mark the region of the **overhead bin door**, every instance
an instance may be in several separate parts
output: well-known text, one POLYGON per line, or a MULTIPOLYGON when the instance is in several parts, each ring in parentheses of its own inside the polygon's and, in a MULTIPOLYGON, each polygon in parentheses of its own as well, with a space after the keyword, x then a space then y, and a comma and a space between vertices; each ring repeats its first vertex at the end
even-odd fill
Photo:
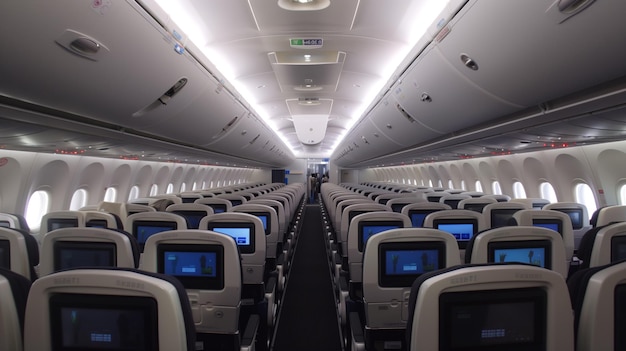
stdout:
POLYGON ((390 103, 396 114, 372 114, 372 118, 381 130, 388 131, 388 116, 402 116, 400 120, 404 122, 399 128, 393 128, 394 133, 393 140, 405 146, 410 146, 425 142, 432 138, 473 126, 512 112, 521 107, 510 104, 482 90, 450 66, 432 44, 409 69, 401 81, 392 88, 390 103), (402 113, 397 112, 402 109, 402 113))
MULTIPOLYGON (((64 116, 72 115, 106 122, 113 128, 129 132, 133 130, 240 157, 250 157, 256 160, 262 159, 260 143, 264 143, 274 135, 250 116, 247 109, 204 67, 191 56, 188 51, 175 50, 178 43, 167 30, 134 1, 93 1, 81 2, 66 0, 47 2, 25 0, 0 3, 0 13, 4 13, 0 41, 7 50, 0 66, 0 95, 48 108, 48 114, 64 116), (232 144, 223 139, 237 135, 232 144)), ((284 161, 284 153, 267 151, 269 159, 284 161)))
MULTIPOLYGON (((69 0, 49 1, 24 0, 15 2, 9 1, 1 2, 0 11, 3 15, 3 29, 0 33, 0 40, 6 50, 0 66, 0 91, 7 96, 63 111, 133 127, 140 126, 144 123, 132 118, 133 114, 154 102, 182 78, 193 79, 198 72, 188 58, 175 52, 173 42, 168 42, 167 32, 159 29, 154 21, 147 20, 133 3, 124 1, 78 2, 69 0)), ((188 85, 181 91, 186 93, 190 90, 188 85)))
POLYGON ((344 141, 337 149, 335 153, 337 156, 337 162, 342 165, 354 163, 360 161, 374 158, 398 149, 398 144, 394 142, 379 130, 369 119, 365 119, 346 137, 344 141))
POLYGON ((453 19, 450 25, 451 31, 438 46, 444 59, 458 72, 485 91, 513 104, 529 106, 572 93, 624 75, 626 71, 626 51, 624 47, 626 40, 625 1, 582 1, 591 4, 577 12, 573 10, 559 11, 558 4, 567 1, 474 1, 463 8, 460 14, 453 19), (474 71, 465 65, 470 58, 478 69, 474 71))

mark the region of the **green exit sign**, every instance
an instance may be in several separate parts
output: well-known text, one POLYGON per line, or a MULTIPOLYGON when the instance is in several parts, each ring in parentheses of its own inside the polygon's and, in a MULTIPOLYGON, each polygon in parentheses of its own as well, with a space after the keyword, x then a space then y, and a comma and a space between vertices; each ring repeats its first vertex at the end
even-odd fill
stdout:
POLYGON ((318 47, 322 47, 323 43, 323 39, 319 38, 298 38, 296 39, 290 39, 290 46, 295 47, 299 47, 303 48, 304 47, 309 48, 318 47))

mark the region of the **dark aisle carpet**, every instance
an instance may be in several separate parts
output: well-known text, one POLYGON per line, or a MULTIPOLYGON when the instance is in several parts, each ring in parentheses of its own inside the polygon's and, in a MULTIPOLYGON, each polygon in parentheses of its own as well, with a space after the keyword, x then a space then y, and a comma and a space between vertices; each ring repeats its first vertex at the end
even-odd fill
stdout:
POLYGON ((320 205, 307 205, 304 212, 304 216, 285 291, 273 346, 273 351, 342 351, 334 294, 326 249, 320 205))

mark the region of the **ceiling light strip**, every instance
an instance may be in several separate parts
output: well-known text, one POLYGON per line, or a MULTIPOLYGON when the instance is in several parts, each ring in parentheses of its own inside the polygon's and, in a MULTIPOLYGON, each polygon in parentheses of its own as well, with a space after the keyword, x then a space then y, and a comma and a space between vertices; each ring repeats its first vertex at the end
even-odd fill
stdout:
POLYGON ((251 14, 255 23, 255 25, 257 29, 257 31, 261 32, 259 24, 252 7, 251 0, 248 0, 248 4, 250 9, 251 14))
POLYGON ((350 29, 351 30, 353 29, 356 19, 356 18, 360 4, 360 0, 357 0, 357 3, 353 18, 351 22, 350 29))

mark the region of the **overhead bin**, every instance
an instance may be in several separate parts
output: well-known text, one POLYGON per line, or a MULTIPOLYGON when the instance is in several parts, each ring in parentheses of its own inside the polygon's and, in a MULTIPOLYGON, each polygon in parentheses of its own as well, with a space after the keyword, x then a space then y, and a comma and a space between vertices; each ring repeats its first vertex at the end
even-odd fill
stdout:
MULTIPOLYGON (((245 146, 262 130, 264 142, 272 136, 264 134, 272 134, 257 121, 247 123, 249 112, 216 77, 197 61, 169 32, 134 1, 122 1, 76 2, 68 0, 50 2, 26 1, 0 3, 0 13, 13 14, 3 19, 3 28, 11 28, 0 32, 0 40, 5 48, 19 48, 19 50, 8 50, 0 66, 0 95, 46 108, 46 113, 63 117, 68 113, 84 121, 102 121, 112 129, 132 134, 135 130, 143 136, 153 136, 189 146, 197 146, 236 157, 251 158, 257 160, 265 158, 246 150, 245 146), (233 130, 240 134, 247 129, 248 133, 236 147, 220 140, 233 130), (30 17, 34 21, 23 21, 30 17)), ((283 155, 282 163, 291 155, 283 155)))
POLYGON ((158 99, 182 78, 188 78, 189 82, 175 98, 183 100, 197 96, 198 92, 192 92, 198 70, 188 58, 175 52, 167 33, 158 27, 155 21, 145 18, 133 2, 98 2, 107 5, 100 7, 94 2, 76 2, 68 0, 45 2, 27 0, 18 2, 3 2, 0 6, 0 12, 10 14, 3 19, 3 27, 10 30, 1 30, 0 39, 5 48, 19 48, 19 50, 9 50, 3 57, 0 72, 3 78, 0 82, 0 91, 10 97, 87 117, 131 127, 143 127, 147 122, 131 118, 134 113, 141 110, 158 99), (91 56, 88 49, 82 49, 81 42, 89 42, 99 50, 91 56), (30 17, 33 21, 23 21, 30 17))
POLYGON ((370 116, 381 130, 394 131, 393 139, 405 146, 411 146, 425 142, 432 138, 476 125, 517 110, 520 106, 512 105, 484 91, 467 80, 463 75, 451 68, 435 47, 431 44, 421 56, 409 69, 397 84, 393 86, 389 105, 398 112, 390 116, 404 116, 400 119, 405 122, 397 128, 388 129, 387 113, 377 114, 373 112, 370 116))
POLYGON ((240 117, 236 123, 225 131, 219 134, 219 137, 213 140, 206 138, 204 146, 228 154, 233 154, 252 159, 256 159, 260 157, 278 160, 284 159, 290 157, 291 153, 286 153, 284 147, 280 141, 274 136, 272 131, 266 128, 256 117, 249 113, 240 117))
POLYGON ((337 161, 340 165, 353 163, 358 161, 375 157, 394 151, 398 148, 398 144, 394 142, 376 127, 371 120, 365 119, 358 125, 354 129, 344 140, 336 150, 335 155, 337 155, 337 161))
POLYGON ((473 1, 463 8, 448 26, 449 32, 437 46, 442 58, 468 80, 486 92, 511 103, 523 106, 532 106, 626 75, 626 53, 623 49, 626 37, 622 24, 626 13, 626 1, 593 1, 587 0, 573 1, 561 0, 557 1, 473 1))

